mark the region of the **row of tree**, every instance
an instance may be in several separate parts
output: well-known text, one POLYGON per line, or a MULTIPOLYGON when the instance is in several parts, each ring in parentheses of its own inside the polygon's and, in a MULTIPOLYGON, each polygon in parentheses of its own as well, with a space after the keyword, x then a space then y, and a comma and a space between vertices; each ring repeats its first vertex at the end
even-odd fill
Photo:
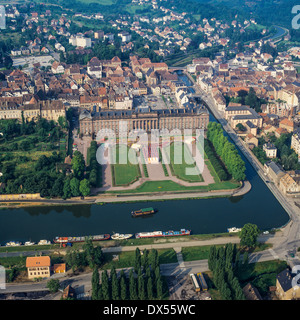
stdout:
POLYGON ((137 248, 135 253, 134 268, 130 269, 128 278, 127 278, 123 269, 118 275, 114 266, 110 269, 110 274, 105 270, 101 272, 101 280, 100 282, 99 267, 94 268, 92 279, 92 300, 136 300, 157 299, 159 300, 163 298, 163 283, 160 272, 158 256, 157 250, 153 249, 150 252, 145 249, 142 256, 139 249, 137 248))
POLYGON ((222 164, 222 163, 218 157, 216 155, 211 144, 211 142, 206 139, 205 141, 204 148, 205 153, 210 161, 215 170, 218 177, 221 181, 224 181, 228 179, 228 175, 222 164))
POLYGON ((219 291, 223 300, 246 300, 244 295, 238 279, 236 276, 236 273, 240 265, 240 253, 237 249, 235 243, 233 246, 230 242, 223 247, 217 248, 216 246, 212 246, 209 253, 208 264, 209 268, 213 273, 213 280, 216 287, 219 291))
POLYGON ((219 155, 226 167, 228 172, 232 177, 234 179, 238 181, 242 181, 246 178, 245 171, 246 170, 245 163, 242 159, 238 152, 233 143, 229 142, 228 138, 224 136, 224 134, 221 125, 215 122, 210 122, 208 125, 207 134, 207 138, 212 144, 217 154, 219 155))

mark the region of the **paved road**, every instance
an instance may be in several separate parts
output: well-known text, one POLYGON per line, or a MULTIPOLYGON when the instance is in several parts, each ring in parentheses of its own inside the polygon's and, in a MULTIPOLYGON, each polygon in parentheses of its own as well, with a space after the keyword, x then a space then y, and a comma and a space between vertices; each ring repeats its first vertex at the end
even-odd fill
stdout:
POLYGON ((223 127, 230 137, 245 156, 264 182, 290 216, 290 221, 283 229, 283 236, 277 239, 274 245, 273 249, 276 255, 277 256, 282 259, 286 259, 287 252, 295 251, 300 245, 300 223, 299 216, 300 210, 295 205, 294 200, 284 196, 275 184, 271 183, 265 174, 263 167, 244 142, 235 132, 223 117, 223 116, 219 111, 212 98, 211 94, 204 92, 198 85, 194 85, 194 89, 196 94, 201 96, 203 101, 205 102, 210 110, 223 127))

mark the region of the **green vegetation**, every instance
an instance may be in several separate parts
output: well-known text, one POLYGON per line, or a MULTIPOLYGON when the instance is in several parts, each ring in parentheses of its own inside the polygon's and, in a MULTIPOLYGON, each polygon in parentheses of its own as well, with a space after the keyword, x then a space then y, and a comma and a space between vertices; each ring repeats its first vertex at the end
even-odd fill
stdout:
POLYGON ((241 247, 252 248, 256 246, 257 244, 257 239, 260 232, 260 231, 257 226, 257 225, 249 223, 248 223, 244 225, 240 233, 239 234, 240 240, 241 238, 240 243, 241 247))
POLYGON ((91 141, 91 144, 89 150, 88 148, 88 152, 87 163, 89 164, 87 169, 89 182, 92 187, 98 187, 98 188, 102 186, 102 168, 100 164, 98 162, 96 158, 97 148, 98 148, 97 143, 96 141, 91 141))
POLYGON ((208 265, 213 274, 213 284, 218 290, 220 294, 222 300, 246 300, 244 295, 238 278, 237 277, 237 271, 240 267, 240 256, 236 246, 230 243, 222 247, 216 248, 216 246, 211 246, 209 253, 208 265))
POLYGON ((238 188, 240 185, 240 183, 233 181, 227 181, 210 184, 206 186, 196 186, 186 187, 178 184, 170 180, 165 180, 163 181, 146 181, 140 186, 133 190, 108 191, 107 193, 121 193, 119 194, 128 193, 141 193, 164 192, 186 192, 195 191, 206 192, 214 190, 230 190, 238 188))
POLYGON ((254 154, 262 164, 270 160, 266 155, 265 151, 263 149, 263 145, 268 141, 274 144, 277 149, 277 157, 271 160, 278 163, 283 166, 285 170, 300 170, 300 165, 298 162, 298 157, 295 151, 290 148, 291 144, 291 138, 293 133, 286 133, 277 138, 274 134, 270 134, 265 138, 263 137, 259 138, 259 142, 258 147, 253 148, 253 152, 254 154))
MULTIPOLYGON (((115 269, 133 267, 133 262, 135 258, 135 252, 133 251, 128 251, 126 252, 120 252, 115 254, 105 253, 104 256, 104 263, 102 267, 102 269, 110 269, 113 267, 117 268, 115 269), (115 259, 113 258, 116 257, 115 259)), ((159 263, 163 264, 164 263, 173 263, 177 262, 176 252, 172 249, 160 249, 162 250, 157 250, 159 259, 159 263)))
POLYGON ((131 153, 133 150, 124 145, 120 145, 120 148, 116 148, 116 164, 111 165, 113 178, 113 184, 116 186, 128 185, 133 183, 134 182, 141 176, 138 164, 134 164, 130 163, 129 159, 130 155, 129 154, 129 149, 131 153), (127 164, 120 164, 119 161, 121 158, 125 160, 125 162, 127 158, 127 164))
POLYGON ((212 167, 209 168, 211 173, 212 173, 213 170, 215 172, 218 179, 217 181, 224 181, 228 179, 228 174, 226 171, 226 169, 220 158, 217 156, 215 151, 211 143, 211 142, 206 139, 205 140, 204 149, 206 156, 207 156, 212 167))
POLYGON ((287 264, 285 261, 277 260, 272 260, 274 261, 269 261, 253 263, 244 265, 241 266, 237 273, 237 276, 242 286, 244 286, 249 282, 253 284, 259 291, 262 296, 267 294, 270 286, 276 286, 276 276, 282 271, 287 268, 287 264))
POLYGON ((225 165, 228 172, 236 181, 240 181, 245 180, 246 177, 245 172, 246 168, 245 167, 245 163, 242 159, 233 143, 229 142, 228 138, 224 136, 224 134, 221 125, 215 122, 210 122, 208 125, 207 138, 212 144, 216 152, 222 160, 225 165))
POLYGON ((203 178, 200 173, 198 168, 196 166, 195 161, 192 156, 186 144, 182 143, 175 143, 170 144, 170 149, 166 148, 166 153, 170 160, 170 165, 169 165, 173 175, 177 176, 179 179, 190 182, 204 182, 203 178), (193 170, 197 174, 191 175, 193 174, 187 174, 187 170, 193 170))
POLYGON ((56 293, 59 289, 60 286, 59 281, 58 279, 52 279, 47 282, 47 287, 50 291, 52 293, 56 293))
POLYGON ((100 282, 98 268, 94 269, 92 280, 92 294, 93 300, 143 300, 147 299, 150 300, 155 299, 160 300, 168 298, 168 287, 165 280, 160 273, 160 261, 158 251, 154 249, 150 250, 145 249, 142 253, 137 247, 135 252, 130 253, 130 257, 127 257, 127 262, 132 267, 129 273, 129 277, 125 277, 125 272, 122 270, 118 278, 115 265, 112 265, 110 271, 110 277, 106 269, 101 273, 101 280, 100 282))

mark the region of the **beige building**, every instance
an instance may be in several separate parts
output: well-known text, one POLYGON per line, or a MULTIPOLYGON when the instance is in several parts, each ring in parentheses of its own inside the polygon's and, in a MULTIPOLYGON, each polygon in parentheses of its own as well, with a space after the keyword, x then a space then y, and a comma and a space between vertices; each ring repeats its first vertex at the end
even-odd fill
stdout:
POLYGON ((26 262, 26 266, 28 273, 28 277, 29 279, 50 277, 50 273, 51 261, 49 256, 40 256, 38 257, 27 257, 26 262))
POLYGON ((44 118, 48 120, 52 120, 57 122, 60 116, 65 117, 66 113, 65 106, 61 100, 48 100, 44 101, 40 101, 33 104, 25 104, 20 106, 15 103, 8 103, 6 102, 1 104, 0 109, 0 119, 17 119, 22 120, 22 111, 25 120, 31 121, 32 120, 36 120, 40 117, 44 118))
POLYGON ((189 111, 185 109, 166 110, 162 110, 150 112, 136 112, 132 110, 108 111, 103 111, 92 114, 85 109, 80 115, 79 118, 80 132, 86 135, 97 134, 100 130, 107 129, 118 133, 119 129, 120 121, 127 123, 127 132, 141 129, 149 132, 153 129, 166 129, 170 130, 177 129, 206 129, 209 122, 209 115, 206 108, 199 108, 201 109, 189 111))
POLYGON ((300 158, 300 132, 296 132, 298 133, 293 134, 291 141, 291 148, 297 153, 298 157, 299 160, 300 158))
POLYGON ((289 194, 296 193, 300 192, 300 187, 298 183, 288 174, 286 174, 280 179, 279 184, 279 186, 282 191, 286 194, 289 194))
POLYGON ((289 269, 286 269, 277 275, 276 284, 276 294, 280 300, 290 300, 299 299, 300 297, 300 287, 297 285, 293 287, 292 284, 292 278, 293 278, 289 269))
POLYGON ((257 112, 253 109, 247 106, 228 106, 225 110, 225 119, 231 124, 232 128, 235 128, 237 124, 241 123, 241 124, 245 125, 248 121, 252 123, 255 127, 261 128, 263 123, 263 120, 261 116, 257 114, 257 112))

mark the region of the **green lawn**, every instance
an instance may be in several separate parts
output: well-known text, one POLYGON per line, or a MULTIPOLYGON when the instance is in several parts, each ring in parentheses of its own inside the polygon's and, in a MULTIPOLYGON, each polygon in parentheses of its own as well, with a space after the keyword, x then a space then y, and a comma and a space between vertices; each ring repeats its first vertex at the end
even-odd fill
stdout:
POLYGON ((132 183, 138 179, 141 175, 139 168, 139 165, 130 163, 129 158, 129 154, 127 153, 127 164, 119 164, 119 162, 120 158, 125 156, 126 159, 126 152, 129 152, 130 148, 126 146, 121 146, 121 148, 120 149, 117 145, 116 152, 116 164, 112 164, 112 172, 114 185, 117 186, 128 185, 132 183))
MULTIPOLYGON (((112 266, 115 266, 116 269, 120 268, 124 268, 133 267, 134 265, 135 255, 135 251, 129 251, 127 252, 122 252, 114 254, 108 253, 104 253, 105 259, 105 263, 102 268, 103 269, 111 269, 112 266), (116 255, 119 257, 115 260, 112 260, 114 255, 116 255)), ((161 264, 169 263, 173 263, 177 262, 177 257, 175 252, 174 249, 160 249, 162 250, 158 250, 159 262, 161 264)))
MULTIPOLYGON (((188 247, 183 247, 181 251, 182 252, 183 260, 186 261, 191 261, 208 259, 211 246, 209 244, 208 246, 204 246, 188 247)), ((223 245, 216 245, 217 248, 221 247, 223 245)))
POLYGON ((178 184, 170 180, 166 180, 164 181, 146 181, 140 186, 133 190, 109 191, 106 193, 138 193, 161 192, 171 192, 175 191, 180 192, 199 191, 206 192, 213 190, 229 190, 234 189, 240 186, 239 182, 231 181, 227 181, 215 183, 211 184, 207 186, 196 186, 186 187, 178 184))
POLYGON ((177 176, 179 179, 190 182, 202 182, 204 181, 202 176, 200 173, 198 168, 195 168, 195 172, 198 174, 192 175, 186 173, 187 169, 195 167, 195 163, 194 158, 193 158, 187 145, 186 144, 182 144, 182 151, 180 155, 180 148, 178 152, 176 152, 175 144, 173 142, 170 147, 165 149, 166 153, 169 158, 170 162, 170 168, 173 174, 177 176))
POLYGON ((246 285, 247 283, 251 282, 259 291, 263 295, 267 294, 270 286, 276 286, 276 276, 287 267, 287 263, 285 261, 275 260, 270 261, 249 264, 241 268, 238 273, 238 278, 240 282, 242 287, 246 285))

